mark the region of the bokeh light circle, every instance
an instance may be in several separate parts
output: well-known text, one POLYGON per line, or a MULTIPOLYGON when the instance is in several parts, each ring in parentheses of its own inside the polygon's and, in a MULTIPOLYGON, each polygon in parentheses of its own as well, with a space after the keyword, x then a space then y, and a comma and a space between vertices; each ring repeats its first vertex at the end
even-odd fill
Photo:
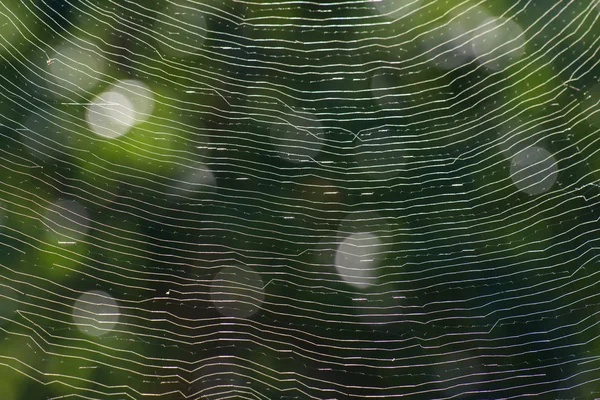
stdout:
POLYGON ((101 94, 96 97, 88 108, 86 115, 86 119, 91 130, 98 135, 106 138, 113 139, 126 134, 134 124, 136 112, 132 103, 124 94, 113 91, 109 91, 101 94))
POLYGON ((530 195, 538 195, 546 192, 551 189, 556 181, 558 174, 558 168, 556 159, 545 149, 537 146, 532 146, 521 151, 512 158, 510 170, 512 180, 518 189, 530 195))
POLYGON ((80 296, 74 304, 73 317, 74 321, 82 332, 90 336, 97 337, 102 336, 110 332, 119 321, 120 311, 116 301, 111 295, 102 291, 94 290, 85 293, 80 296))

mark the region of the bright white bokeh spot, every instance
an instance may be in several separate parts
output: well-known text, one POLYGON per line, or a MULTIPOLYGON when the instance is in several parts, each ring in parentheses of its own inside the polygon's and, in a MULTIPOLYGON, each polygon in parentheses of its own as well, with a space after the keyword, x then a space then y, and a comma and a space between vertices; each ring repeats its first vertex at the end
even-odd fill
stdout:
POLYGON ((168 193, 173 196, 173 200, 177 201, 177 197, 180 196, 180 200, 192 198, 200 194, 206 194, 214 192, 217 187, 216 177, 210 168, 204 164, 200 163, 196 163, 188 167, 183 167, 176 176, 173 181, 169 183, 168 193))
POLYGON ((86 118, 89 128, 98 135, 107 138, 115 138, 123 135, 127 133, 135 123, 136 112, 132 103, 125 95, 114 91, 109 91, 101 94, 95 98, 87 109, 86 118))
POLYGON ((76 201, 72 200, 59 200, 53 204, 45 214, 44 222, 47 228, 48 241, 55 245, 60 245, 66 242, 67 243, 75 242, 85 236, 89 228, 89 217, 87 209, 82 205, 76 201))
POLYGON ((264 300, 264 284, 259 274, 248 267, 239 268, 233 267, 224 267, 215 276, 211 288, 211 298, 216 309, 224 316, 240 318, 248 318, 255 314, 261 307, 264 300))
POLYGON ((74 94, 78 94, 93 89, 98 83, 104 71, 106 62, 99 48, 94 44, 82 39, 72 39, 69 41, 65 41, 57 47, 56 51, 49 56, 54 60, 47 66, 50 77, 50 81, 54 83, 49 85, 49 89, 58 96, 62 96, 73 98, 74 94))
POLYGON ((118 322, 120 314, 118 305, 112 296, 105 292, 99 291, 89 291, 80 296, 75 303, 73 313, 73 318, 79 329, 88 335, 96 337, 104 335, 112 330, 118 322))
POLYGON ((167 55, 182 58, 193 56, 197 52, 201 49, 207 36, 207 20, 202 11, 198 9, 198 3, 191 2, 183 0, 168 1, 163 10, 158 14, 158 18, 154 26, 155 38, 161 51, 167 55))
POLYGON ((540 147, 533 146, 523 150, 514 156, 511 162, 510 172, 512 181, 518 189, 530 195, 537 195, 549 191, 556 181, 558 173, 557 162, 553 156, 546 150, 540 147))
POLYGON ((375 275, 373 269, 376 265, 376 259, 375 254, 381 251, 381 242, 376 235, 368 233, 355 233, 345 238, 338 248, 335 257, 335 265, 338 273, 345 282, 359 289, 363 289, 375 283, 375 275))
POLYGON ((422 4, 422 0, 377 0, 373 2, 376 12, 385 18, 391 20, 399 19, 405 16, 418 9, 422 4))
POLYGON ((482 23, 480 27, 473 35, 472 45, 473 53, 477 60, 487 68, 495 71, 503 69, 519 58, 524 54, 525 37, 521 28, 515 21, 502 18, 487 18, 482 23))
POLYGON ((142 82, 138 80, 123 80, 113 84, 112 92, 118 93, 126 97, 133 107, 135 124, 138 124, 147 120, 150 116, 154 108, 154 97, 152 91, 142 82))
POLYGON ((324 140, 324 133, 322 125, 317 121, 315 117, 309 114, 303 114, 303 119, 297 116, 290 119, 288 124, 272 124, 270 128, 271 141, 278 152, 279 156, 291 162, 298 163, 313 159, 315 158, 322 148, 324 140))

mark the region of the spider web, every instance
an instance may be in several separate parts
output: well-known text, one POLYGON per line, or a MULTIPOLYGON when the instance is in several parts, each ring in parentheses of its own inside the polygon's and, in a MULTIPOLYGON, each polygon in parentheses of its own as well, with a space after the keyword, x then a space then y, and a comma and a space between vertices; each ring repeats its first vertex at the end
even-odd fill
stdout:
POLYGON ((430 399, 593 398, 599 396, 598 262, 600 97, 600 1, 481 0, 216 1, 4 0, 0 5, 0 388, 3 399, 430 399))

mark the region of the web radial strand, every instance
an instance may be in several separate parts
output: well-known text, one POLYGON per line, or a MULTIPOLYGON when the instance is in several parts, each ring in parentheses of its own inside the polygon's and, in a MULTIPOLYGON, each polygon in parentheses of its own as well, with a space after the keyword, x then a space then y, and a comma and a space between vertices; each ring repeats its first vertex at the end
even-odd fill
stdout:
POLYGON ((73 1, 3 0, 0 4, 0 387, 1 399, 339 399, 592 399, 600 396, 598 248, 600 212, 600 1, 374 0, 297 1, 187 0, 131 1, 91 0, 73 1))

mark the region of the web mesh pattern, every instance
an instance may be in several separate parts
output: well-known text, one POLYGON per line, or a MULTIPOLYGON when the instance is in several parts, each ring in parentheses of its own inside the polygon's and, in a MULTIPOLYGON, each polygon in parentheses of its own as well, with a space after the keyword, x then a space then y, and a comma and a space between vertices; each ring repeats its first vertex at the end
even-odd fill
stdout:
POLYGON ((3 0, 0 6, 0 391, 2 399, 330 399, 592 399, 600 396, 600 366, 598 280, 600 197, 600 2, 523 0, 356 0, 316 1, 168 0, 3 0))

